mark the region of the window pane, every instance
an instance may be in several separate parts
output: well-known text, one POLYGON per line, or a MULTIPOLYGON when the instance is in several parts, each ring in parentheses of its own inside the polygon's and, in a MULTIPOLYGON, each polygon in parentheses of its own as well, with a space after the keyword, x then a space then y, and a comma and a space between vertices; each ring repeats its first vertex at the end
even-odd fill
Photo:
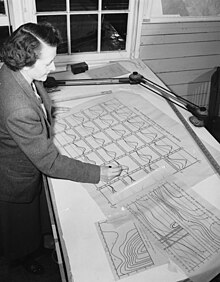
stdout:
MULTIPOLYGON (((0 40, 0 50, 1 50, 3 43, 8 37, 9 35, 9 27, 7 26, 0 26, 0 35, 1 33, 0 40)), ((1 58, 0 56, 0 60, 1 62, 1 58)))
POLYGON ((59 54, 64 53, 68 53, 67 35, 67 25, 66 16, 62 15, 60 15, 55 16, 37 16, 37 22, 50 22, 54 27, 58 29, 61 34, 62 39, 62 43, 58 47, 57 53, 59 54))
POLYGON ((129 0, 103 0, 102 3, 102 10, 115 10, 128 9, 129 4, 129 0))
POLYGON ((70 10, 73 11, 81 11, 94 10, 98 10, 98 0, 70 0, 70 10))
POLYGON ((97 34, 98 20, 97 15, 72 15, 71 18, 71 53, 80 52, 86 52, 97 51, 97 34))
POLYGON ((4 0, 0 0, 0 14, 5 14, 5 11, 4 0))
POLYGON ((37 12, 52 11, 65 11, 66 9, 66 0, 35 0, 36 2, 36 10, 37 12))
POLYGON ((101 37, 102 35, 101 42, 101 51, 123 50, 125 50, 126 46, 127 25, 127 14, 108 14, 102 16, 102 24, 101 37))

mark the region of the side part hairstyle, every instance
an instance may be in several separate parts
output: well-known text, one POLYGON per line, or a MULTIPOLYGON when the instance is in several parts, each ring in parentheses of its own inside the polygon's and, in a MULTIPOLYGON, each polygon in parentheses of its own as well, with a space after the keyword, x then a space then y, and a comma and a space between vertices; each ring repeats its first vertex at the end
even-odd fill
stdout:
POLYGON ((1 56, 3 61, 11 70, 16 71, 20 70, 27 65, 29 67, 35 64, 36 61, 39 57, 41 49, 41 41, 48 45, 54 47, 58 46, 61 42, 61 39, 59 31, 49 23, 45 23, 41 23, 37 24, 33 23, 27 23, 21 26, 16 30, 12 34, 5 42, 1 52, 1 56))

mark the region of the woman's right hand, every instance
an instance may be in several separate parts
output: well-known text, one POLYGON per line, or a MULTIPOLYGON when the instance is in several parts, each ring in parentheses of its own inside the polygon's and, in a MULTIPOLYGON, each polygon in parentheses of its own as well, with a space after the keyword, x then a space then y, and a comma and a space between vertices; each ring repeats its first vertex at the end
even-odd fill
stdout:
POLYGON ((107 182, 111 181, 111 180, 120 175, 122 171, 122 167, 120 166, 101 166, 100 169, 100 181, 107 182))

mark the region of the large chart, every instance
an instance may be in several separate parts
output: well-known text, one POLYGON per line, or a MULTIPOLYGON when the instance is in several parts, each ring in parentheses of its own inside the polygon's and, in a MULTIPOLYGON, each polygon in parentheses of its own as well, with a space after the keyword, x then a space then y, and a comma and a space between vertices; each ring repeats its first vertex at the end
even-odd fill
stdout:
POLYGON ((72 110, 67 114, 61 117, 56 119, 54 141, 61 153, 73 158, 100 165, 105 164, 114 163, 123 167, 123 172, 121 176, 108 183, 101 182, 92 189, 93 197, 104 207, 114 206, 114 202, 111 201, 111 195, 124 189, 135 181, 147 176, 153 171, 164 166, 167 174, 177 174, 186 176, 189 187, 214 173, 202 154, 197 147, 182 125, 174 121, 160 111, 144 99, 128 93, 120 92, 109 96, 94 100, 88 104, 84 104, 72 110))
MULTIPOLYGON (((83 104, 56 119, 54 131, 54 141, 61 153, 73 158, 86 162, 102 165, 114 164, 122 166, 123 172, 119 177, 107 183, 101 182, 95 185, 84 185, 88 192, 100 207, 108 219, 118 214, 120 219, 121 201, 129 214, 128 217, 115 225, 108 221, 97 223, 97 228, 114 274, 116 279, 142 271, 166 261, 165 257, 171 258, 185 272, 189 275, 198 271, 201 267, 212 259, 212 254, 219 254, 220 246, 220 221, 218 217, 210 213, 206 207, 201 205, 187 190, 195 184, 203 180, 214 173, 205 157, 189 135, 185 128, 141 97, 127 92, 119 91, 105 97, 99 98, 83 104), (179 180, 184 180, 184 187, 173 182, 160 182, 173 175, 179 180), (146 187, 154 185, 149 192, 146 187), (155 179, 155 171, 159 175, 155 179), (163 252, 163 256, 159 251, 163 252)), ((210 148, 218 161, 219 153, 210 148)))

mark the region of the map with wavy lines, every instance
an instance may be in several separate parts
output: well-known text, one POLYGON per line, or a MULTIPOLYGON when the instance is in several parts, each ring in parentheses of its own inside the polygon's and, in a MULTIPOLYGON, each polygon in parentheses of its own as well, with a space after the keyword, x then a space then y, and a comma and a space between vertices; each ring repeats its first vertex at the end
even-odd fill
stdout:
MULTIPOLYGON (((84 103, 72 109, 67 113, 56 118, 54 130, 54 142, 62 154, 82 161, 100 165, 121 165, 123 170, 120 176, 107 183, 101 182, 97 184, 82 184, 107 217, 117 214, 118 206, 117 195, 128 196, 131 189, 129 187, 135 187, 140 179, 149 184, 154 171, 162 169, 163 174, 170 176, 181 177, 186 181, 186 187, 190 187, 206 178, 214 173, 209 164, 183 126, 172 119, 143 98, 128 92, 119 91, 119 92, 84 103)), ((142 200, 135 202, 127 208, 136 216, 137 222, 124 222, 116 228, 107 222, 101 222, 96 225, 116 280, 147 269, 164 262, 164 257, 157 253, 145 237, 152 236, 153 229, 160 230, 159 221, 153 222, 157 216, 150 218, 151 224, 149 228, 145 228, 146 222, 150 222, 146 217, 146 206, 142 200)), ((182 224, 181 217, 186 216, 191 220, 192 213, 186 209, 197 210, 196 201, 190 203, 190 199, 186 194, 182 194, 183 204, 180 210, 175 211, 180 215, 174 220, 169 212, 174 212, 174 207, 168 212, 164 213, 167 217, 167 226, 164 225, 163 235, 158 233, 158 238, 152 237, 160 249, 170 251, 172 259, 182 257, 181 267, 186 271, 190 272, 190 268, 199 268, 209 255, 207 247, 204 254, 197 249, 198 243, 192 251, 190 260, 184 259, 190 248, 194 243, 196 231, 189 232, 189 226, 182 224), (180 243, 185 242, 185 248, 180 243)), ((199 232, 208 237, 208 233, 214 236, 216 230, 211 231, 211 226, 218 229, 217 225, 212 225, 207 220, 207 226, 202 222, 197 225, 199 232)), ((163 193, 159 199, 159 191, 154 197, 161 213, 164 211, 163 193)), ((200 221, 200 216, 207 210, 202 210, 192 219, 200 221)), ((150 202, 146 197, 150 198, 153 204, 153 194, 145 196, 146 203, 150 202)), ((214 250, 218 251, 219 238, 216 237, 216 246, 214 250)), ((215 157, 219 160, 219 153, 214 151, 215 157)), ((164 190, 164 195, 173 189, 171 185, 171 190, 164 190)), ((164 217, 160 213, 161 221, 164 217)))
POLYGON ((139 230, 134 222, 129 221, 117 227, 107 221, 98 222, 96 226, 108 259, 114 276, 116 280, 133 275, 142 271, 144 271, 161 264, 167 263, 165 256, 159 255, 153 246, 145 242, 142 237, 139 230))
POLYGON ((130 200, 126 200, 126 207, 134 217, 143 227, 142 232, 147 233, 151 236, 153 242, 161 248, 189 274, 198 269, 214 256, 220 252, 220 222, 219 211, 216 215, 205 207, 203 202, 198 195, 193 195, 191 191, 185 191, 175 183, 166 182, 151 190, 140 194, 130 200))
POLYGON ((128 217, 119 224, 119 218, 113 222, 109 220, 97 223, 97 229, 110 264, 115 278, 120 279, 148 269, 154 267, 159 264, 158 257, 162 259, 165 257, 172 259, 184 272, 194 282, 206 282, 211 280, 216 274, 216 268, 218 272, 220 264, 219 260, 220 254, 220 212, 213 208, 207 208, 207 204, 196 194, 189 190, 187 192, 176 183, 167 181, 159 185, 144 189, 140 192, 125 199, 122 204, 132 216, 128 217), (213 267, 214 274, 209 273, 209 279, 203 274, 213 267), (163 253, 152 252, 152 245, 160 249, 163 253))
POLYGON ((111 195, 124 190, 129 185, 140 179, 145 177, 158 168, 165 167, 167 174, 186 174, 188 183, 192 185, 214 173, 201 152, 197 151, 191 137, 186 134, 184 127, 167 116, 144 99, 129 93, 123 93, 122 91, 117 94, 112 94, 105 97, 92 100, 91 102, 80 105, 64 115, 56 119, 54 131, 54 142, 61 152, 63 154, 82 161, 100 165, 105 164, 121 165, 123 169, 122 175, 107 183, 101 182, 97 185, 93 185, 94 189, 89 189, 89 192, 92 196, 99 204, 105 213, 111 213, 111 207, 114 207, 114 203, 111 198, 111 195))

